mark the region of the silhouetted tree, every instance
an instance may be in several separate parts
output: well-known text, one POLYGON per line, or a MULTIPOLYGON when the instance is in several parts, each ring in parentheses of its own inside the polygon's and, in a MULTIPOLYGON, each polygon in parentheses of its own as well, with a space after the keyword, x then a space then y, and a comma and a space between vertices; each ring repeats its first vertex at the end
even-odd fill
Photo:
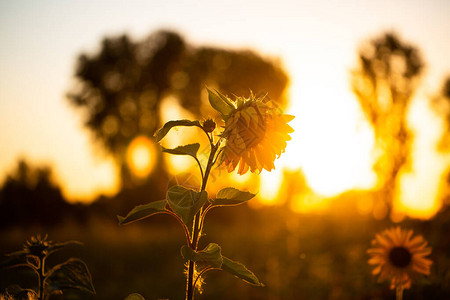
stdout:
MULTIPOLYGON (((222 49, 195 47, 187 44, 179 34, 168 31, 158 31, 142 41, 133 41, 125 35, 119 37, 105 38, 98 53, 90 55, 83 54, 79 57, 75 75, 79 85, 68 95, 69 102, 82 108, 85 116, 85 126, 92 132, 95 139, 100 145, 114 156, 122 171, 122 183, 126 186, 133 186, 131 173, 124 158, 127 145, 138 135, 145 135, 151 137, 161 124, 160 115, 160 107, 163 100, 170 95, 176 97, 182 106, 197 115, 205 113, 205 105, 201 104, 206 100, 205 85, 220 89, 222 93, 245 95, 251 90, 255 93, 268 93, 269 97, 280 101, 281 105, 285 103, 284 90, 287 84, 287 76, 278 63, 263 58, 249 51, 230 51, 222 49)), ((157 168, 158 180, 164 179, 161 163, 157 168)))
POLYGON ((24 225, 28 226, 37 224, 45 226, 52 226, 57 224, 66 219, 70 212, 71 206, 65 200, 59 187, 52 182, 51 170, 48 166, 38 167, 31 167, 25 160, 20 160, 15 171, 7 177, 0 191, 0 228, 20 225, 24 225))
POLYGON ((379 158, 374 167, 379 176, 380 189, 382 198, 390 204, 393 199, 396 185, 401 168, 407 164, 410 156, 410 149, 412 137, 407 125, 407 112, 418 83, 423 66, 423 62, 418 49, 402 41, 394 33, 387 33, 363 46, 359 53, 359 68, 352 73, 352 88, 366 117, 373 126, 376 140, 376 147, 380 154, 379 158))

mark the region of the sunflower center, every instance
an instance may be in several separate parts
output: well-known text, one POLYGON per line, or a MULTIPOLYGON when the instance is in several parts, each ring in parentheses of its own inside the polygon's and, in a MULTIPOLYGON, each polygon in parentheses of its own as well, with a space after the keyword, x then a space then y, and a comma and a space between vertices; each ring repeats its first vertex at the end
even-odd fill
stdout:
POLYGON ((392 264, 396 267, 400 268, 404 268, 410 264, 412 258, 411 254, 406 248, 402 247, 393 247, 389 253, 389 259, 392 264))

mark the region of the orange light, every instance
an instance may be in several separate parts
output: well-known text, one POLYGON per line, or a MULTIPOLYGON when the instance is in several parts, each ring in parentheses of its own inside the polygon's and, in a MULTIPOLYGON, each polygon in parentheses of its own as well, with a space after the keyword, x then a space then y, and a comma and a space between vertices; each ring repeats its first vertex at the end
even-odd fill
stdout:
POLYGON ((252 173, 248 172, 243 175, 238 175, 236 171, 231 173, 230 173, 229 177, 232 182, 238 184, 244 184, 250 181, 252 173))
POLYGON ((261 181, 260 182, 260 188, 259 192, 260 200, 265 204, 273 204, 277 203, 280 188, 282 183, 283 177, 282 169, 278 168, 269 172, 262 172, 260 176, 261 181))
POLYGON ((302 195, 297 196, 291 204, 291 208, 294 212, 301 213, 317 213, 315 214, 322 213, 329 208, 330 200, 311 191, 302 195))
POLYGON ((144 136, 138 136, 132 141, 128 147, 126 154, 126 160, 129 167, 132 171, 134 175, 140 178, 145 178, 151 173, 154 168, 156 161, 156 152, 155 147, 151 140, 144 136))

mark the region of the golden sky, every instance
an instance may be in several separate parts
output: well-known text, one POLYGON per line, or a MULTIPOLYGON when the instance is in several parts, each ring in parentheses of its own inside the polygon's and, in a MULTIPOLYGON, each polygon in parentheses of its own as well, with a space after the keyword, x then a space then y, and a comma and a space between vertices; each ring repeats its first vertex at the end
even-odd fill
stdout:
MULTIPOLYGON (((24 157, 36 163, 45 162, 51 164, 67 196, 72 199, 89 199, 102 192, 113 193, 118 178, 111 159, 96 153, 88 133, 82 127, 82 117, 66 102, 65 95, 72 85, 72 77, 77 54, 96 51, 103 36, 127 33, 139 39, 160 28, 170 28, 183 34, 188 42, 199 45, 214 45, 228 48, 257 50, 264 55, 279 57, 292 78, 289 93, 291 104, 287 112, 296 115, 293 126, 296 131, 290 144, 277 166, 301 167, 311 187, 321 195, 333 195, 351 188, 370 188, 376 178, 371 170, 373 135, 350 91, 349 71, 356 66, 356 53, 361 43, 388 30, 395 30, 402 39, 419 47, 426 62, 426 69, 420 90, 411 107, 410 118, 417 135, 414 149, 417 159, 410 174, 404 180, 406 202, 422 205, 420 199, 436 192, 439 177, 449 160, 448 156, 438 155, 433 149, 442 126, 429 109, 427 101, 438 89, 444 76, 450 73, 450 17, 450 2, 443 0, 422 1, 418 0, 324 1, 260 1, 182 1, 54 1, 0 1, 0 181, 14 167, 18 158, 24 157)), ((271 175, 262 173, 263 178, 271 175)))

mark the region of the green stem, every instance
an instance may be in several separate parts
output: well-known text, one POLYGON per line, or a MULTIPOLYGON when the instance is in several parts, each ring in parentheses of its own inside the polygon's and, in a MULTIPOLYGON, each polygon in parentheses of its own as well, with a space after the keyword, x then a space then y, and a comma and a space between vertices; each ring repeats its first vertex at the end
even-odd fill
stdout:
MULTIPOLYGON (((205 191, 207 183, 211 169, 215 162, 214 159, 219 143, 214 145, 210 139, 211 150, 205 172, 203 178, 200 193, 205 191)), ((193 234, 192 239, 189 245, 189 247, 195 251, 197 250, 198 243, 200 236, 201 230, 200 226, 202 222, 201 221, 203 208, 196 214, 193 229, 193 234)), ((194 291, 195 287, 194 282, 194 277, 195 261, 189 261, 188 270, 188 276, 186 293, 186 300, 193 300, 194 296, 194 291)))

